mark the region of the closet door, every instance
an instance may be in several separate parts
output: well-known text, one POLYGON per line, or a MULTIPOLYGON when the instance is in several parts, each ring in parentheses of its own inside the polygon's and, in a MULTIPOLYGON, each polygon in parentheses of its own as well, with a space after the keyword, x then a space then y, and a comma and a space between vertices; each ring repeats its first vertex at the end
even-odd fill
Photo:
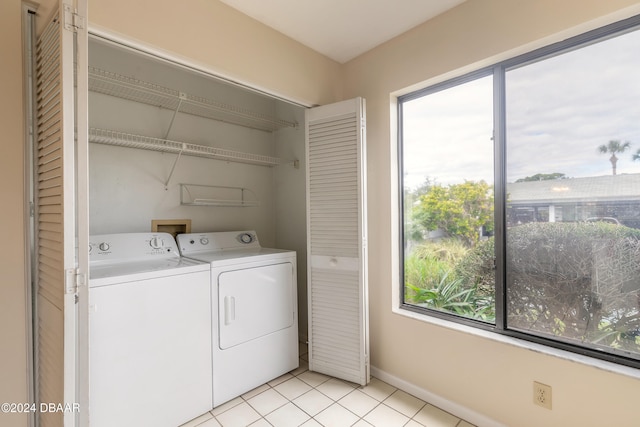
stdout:
POLYGON ((306 117, 308 256, 309 353, 309 369, 363 385, 367 384, 370 378, 369 357, 367 284, 365 113, 365 103, 362 98, 314 108, 307 111, 306 117))
POLYGON ((86 12, 86 0, 56 0, 57 10, 36 39, 34 89, 35 119, 35 223, 36 269, 34 284, 36 298, 34 323, 36 374, 36 405, 63 405, 38 412, 37 421, 40 427, 58 426, 73 427, 88 424, 88 385, 86 375, 88 363, 86 320, 88 311, 87 299, 88 247, 87 205, 86 185, 87 181, 86 78, 86 33, 79 9, 86 12), (76 65, 83 71, 74 73, 76 65))

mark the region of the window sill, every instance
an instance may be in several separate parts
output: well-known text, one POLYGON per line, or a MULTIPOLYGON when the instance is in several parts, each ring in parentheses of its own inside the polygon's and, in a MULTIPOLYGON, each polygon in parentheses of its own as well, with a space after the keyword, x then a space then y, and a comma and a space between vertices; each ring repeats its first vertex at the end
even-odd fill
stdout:
POLYGON ((614 363, 583 355, 578 354, 513 337, 508 336, 474 327, 443 319, 414 312, 400 308, 394 307, 391 312, 414 320, 448 329, 454 331, 463 333, 500 343, 505 344, 539 353, 544 355, 582 364, 590 367, 640 380, 640 369, 614 363))

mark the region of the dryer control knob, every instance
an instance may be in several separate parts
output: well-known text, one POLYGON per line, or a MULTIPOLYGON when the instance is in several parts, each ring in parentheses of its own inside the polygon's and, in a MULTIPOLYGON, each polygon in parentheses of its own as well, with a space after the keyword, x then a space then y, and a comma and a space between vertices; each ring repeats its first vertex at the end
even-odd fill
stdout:
POLYGON ((150 246, 155 249, 159 249, 163 247, 164 245, 164 240, 160 238, 156 237, 153 237, 150 241, 150 246))
POLYGON ((98 245, 100 246, 98 246, 101 251, 108 251, 110 249, 110 245, 106 242, 103 242, 98 245))
POLYGON ((245 233, 240 236, 240 238, 241 242, 247 244, 252 242, 253 241, 253 237, 252 235, 248 233, 245 233))
POLYGON ((209 239, 204 237, 200 239, 200 243, 203 245, 207 245, 209 243, 209 239))

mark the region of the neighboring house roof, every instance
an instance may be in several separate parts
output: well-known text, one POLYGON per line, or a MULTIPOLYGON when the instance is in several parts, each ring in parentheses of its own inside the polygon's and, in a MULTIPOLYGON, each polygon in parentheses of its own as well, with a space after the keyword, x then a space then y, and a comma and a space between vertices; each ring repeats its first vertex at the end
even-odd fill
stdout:
POLYGON ((537 204, 544 203, 548 204, 561 203, 625 201, 640 201, 640 174, 622 174, 605 176, 524 182, 507 184, 507 197, 508 203, 523 204, 533 203, 537 204))

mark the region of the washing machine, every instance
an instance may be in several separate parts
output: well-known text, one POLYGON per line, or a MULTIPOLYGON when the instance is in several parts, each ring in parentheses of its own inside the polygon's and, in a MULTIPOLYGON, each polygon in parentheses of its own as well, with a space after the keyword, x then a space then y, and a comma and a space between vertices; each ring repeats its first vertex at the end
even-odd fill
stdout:
POLYGON ((210 277, 210 265, 180 257, 175 239, 168 233, 126 233, 122 234, 96 235, 90 237, 89 323, 90 402, 88 407, 91 427, 160 427, 175 427, 213 409, 212 388, 210 277))
POLYGON ((297 285, 296 270, 296 253, 292 251, 261 247, 255 231, 238 231, 182 234, 177 236, 178 245, 182 256, 209 263, 211 270, 212 335, 213 347, 213 402, 215 407, 298 367, 297 285))

